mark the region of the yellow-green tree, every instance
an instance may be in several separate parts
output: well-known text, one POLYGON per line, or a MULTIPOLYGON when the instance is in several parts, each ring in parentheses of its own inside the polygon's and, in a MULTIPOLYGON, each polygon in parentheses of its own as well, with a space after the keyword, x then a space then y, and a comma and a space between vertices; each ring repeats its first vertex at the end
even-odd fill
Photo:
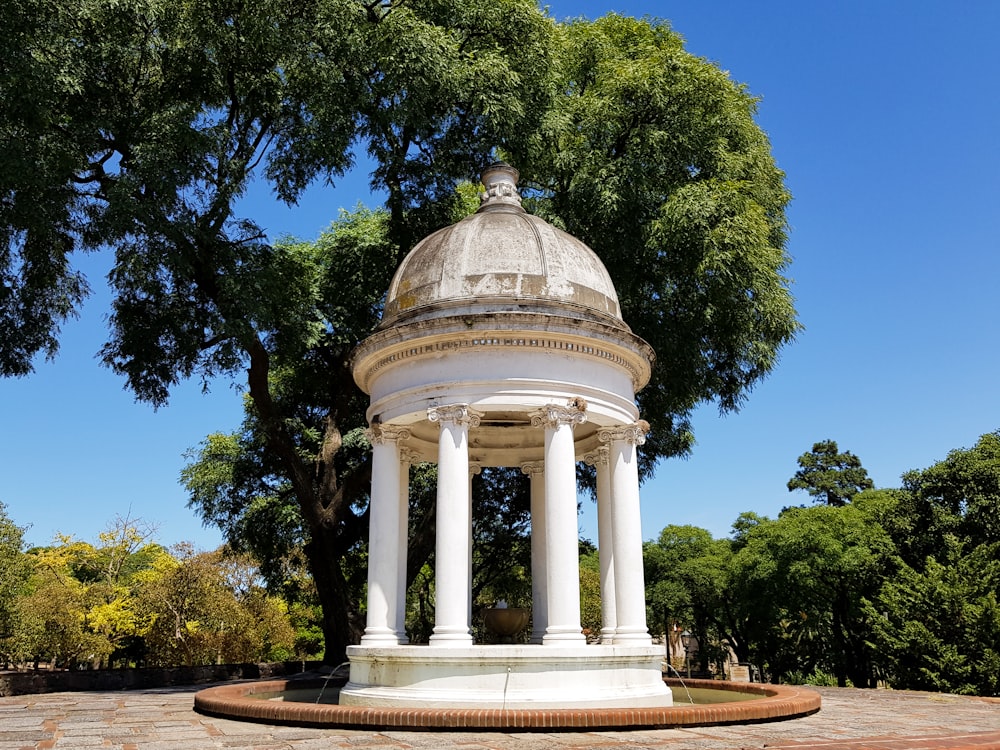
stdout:
POLYGON ((88 624, 88 613, 95 599, 92 585, 77 578, 75 574, 79 561, 93 554, 93 546, 64 536, 57 539, 58 544, 32 551, 34 572, 28 582, 26 595, 18 601, 16 635, 20 657, 31 659, 36 663, 44 661, 56 666, 74 669, 82 662, 101 662, 108 658, 113 650, 112 643, 107 636, 94 631, 88 624))
POLYGON ((15 628, 18 599, 24 594, 24 588, 31 571, 31 560, 23 551, 23 540, 24 528, 17 526, 6 513, 6 506, 0 502, 0 662, 10 661, 16 656, 17 646, 15 628))
MULTIPOLYGON (((289 621, 287 607, 280 599, 267 595, 263 588, 254 583, 240 591, 231 578, 227 579, 227 569, 233 566, 220 551, 197 553, 188 545, 181 545, 175 551, 175 556, 159 558, 151 568, 140 574, 137 590, 141 610, 152 623, 146 638, 147 658, 150 664, 158 665, 254 662, 274 658, 285 658, 294 653, 295 632, 289 621)), ((243 569, 243 580, 253 576, 243 569)))

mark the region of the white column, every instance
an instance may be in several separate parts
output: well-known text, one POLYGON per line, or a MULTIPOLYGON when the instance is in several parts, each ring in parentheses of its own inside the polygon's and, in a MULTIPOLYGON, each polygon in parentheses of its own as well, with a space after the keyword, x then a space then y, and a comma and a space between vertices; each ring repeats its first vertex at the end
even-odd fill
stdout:
POLYGON ((601 613, 602 617, 601 644, 612 644, 617 630, 617 613, 614 568, 613 525, 610 491, 609 450, 606 446, 602 446, 585 456, 585 462, 596 468, 598 523, 598 541, 600 572, 601 613))
POLYGON ((472 643, 469 615, 469 549, 471 529, 469 477, 468 428, 479 424, 479 417, 466 404, 428 408, 428 420, 440 423, 436 517, 435 580, 436 597, 435 610, 435 626, 429 642, 433 646, 466 646, 472 643))
POLYGON ((530 643, 538 644, 542 642, 548 622, 547 609, 547 585, 545 531, 545 490, 543 469, 544 463, 523 463, 521 470, 530 477, 531 566, 532 594, 532 628, 530 643))
POLYGON ((397 629, 398 577, 400 542, 399 503, 401 488, 401 466, 399 452, 399 442, 409 437, 409 430, 387 425, 374 424, 367 432, 373 448, 372 481, 370 511, 368 586, 366 630, 362 638, 362 646, 399 645, 397 629))
POLYGON ((575 460, 573 426, 586 421, 585 404, 580 406, 581 399, 567 407, 551 405, 530 416, 532 425, 545 427, 544 443, 545 531, 547 590, 547 611, 548 621, 543 641, 543 645, 578 645, 586 642, 581 628, 579 585, 579 549, 575 460))
POLYGON ((400 506, 399 516, 400 530, 399 534, 400 548, 398 571, 397 608, 397 617, 396 628, 400 644, 408 643, 405 626, 407 589, 407 562, 409 527, 409 477, 411 465, 419 460, 419 456, 413 451, 401 447, 400 452, 401 467, 400 496, 399 500, 400 506))
POLYGON ((644 443, 649 424, 641 420, 630 425, 599 431, 599 441, 609 443, 609 455, 614 569, 617 615, 615 643, 652 643, 646 624, 646 617, 639 493, 639 481, 636 447, 644 443))
POLYGON ((467 612, 468 622, 472 623, 473 605, 472 598, 473 576, 473 552, 472 515, 472 505, 473 477, 481 473, 481 465, 470 462, 469 467, 468 494, 468 499, 470 526, 467 561, 468 575, 468 589, 466 597, 467 603, 467 612))

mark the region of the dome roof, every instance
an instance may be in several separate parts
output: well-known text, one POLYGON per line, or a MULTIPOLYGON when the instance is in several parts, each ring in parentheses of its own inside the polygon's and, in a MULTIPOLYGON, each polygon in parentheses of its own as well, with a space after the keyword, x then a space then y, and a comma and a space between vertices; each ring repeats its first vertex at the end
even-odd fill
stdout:
POLYGON ((629 330, 621 318, 618 297, 606 268, 596 254, 584 243, 539 218, 524 212, 516 186, 518 171, 506 164, 495 164, 485 170, 481 178, 486 190, 481 196, 482 205, 476 213, 421 240, 402 261, 389 287, 381 328, 423 320, 480 313, 529 312, 596 321, 629 330))

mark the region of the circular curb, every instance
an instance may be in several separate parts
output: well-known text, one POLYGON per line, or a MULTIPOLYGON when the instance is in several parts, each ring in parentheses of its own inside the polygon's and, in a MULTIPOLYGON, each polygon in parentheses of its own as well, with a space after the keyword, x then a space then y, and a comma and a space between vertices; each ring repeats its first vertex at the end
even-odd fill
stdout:
MULTIPOLYGON (((821 696, 814 691, 798 686, 726 682, 714 680, 684 680, 687 686, 756 694, 762 698, 735 702, 654 708, 500 709, 414 708, 347 706, 266 700, 254 696, 290 689, 323 687, 324 679, 296 679, 263 681, 207 688, 196 693, 193 706, 199 713, 230 719, 299 726, 365 729, 552 731, 566 730, 657 729, 778 721, 813 714, 821 708, 821 696)), ((666 679, 668 685, 681 685, 678 679, 666 679)))

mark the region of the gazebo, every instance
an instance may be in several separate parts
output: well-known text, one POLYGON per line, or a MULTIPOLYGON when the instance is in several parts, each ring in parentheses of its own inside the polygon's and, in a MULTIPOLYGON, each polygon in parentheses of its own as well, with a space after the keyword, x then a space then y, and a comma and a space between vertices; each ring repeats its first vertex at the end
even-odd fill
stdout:
POLYGON ((423 239, 404 259, 391 282, 380 327, 358 347, 353 357, 354 380, 372 398, 368 413, 373 456, 370 523, 367 625, 360 645, 349 647, 350 680, 341 692, 341 703, 362 705, 511 708, 664 706, 672 701, 661 677, 662 648, 653 645, 646 626, 637 452, 649 427, 639 417, 634 394, 648 382, 654 352, 622 321, 617 295, 604 265, 588 246, 521 208, 515 168, 496 163, 483 172, 481 206, 476 213, 423 239), (531 478, 532 633, 529 645, 474 645, 471 628, 471 478, 483 467, 518 467, 531 478), (434 629, 428 644, 408 644, 404 629, 409 467, 423 461, 437 462, 434 629), (582 460, 596 467, 602 612, 600 643, 588 645, 580 625, 576 463, 582 460))

